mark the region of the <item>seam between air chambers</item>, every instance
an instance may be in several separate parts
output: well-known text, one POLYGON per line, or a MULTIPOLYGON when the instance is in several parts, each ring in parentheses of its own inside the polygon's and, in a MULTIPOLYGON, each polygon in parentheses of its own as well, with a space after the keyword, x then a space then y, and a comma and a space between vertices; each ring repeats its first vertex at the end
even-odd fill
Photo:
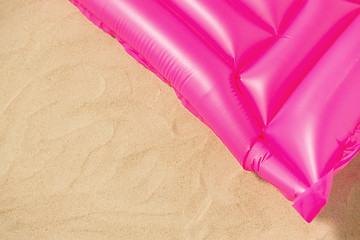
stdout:
MULTIPOLYGON (((181 24, 185 26, 188 29, 204 43, 210 49, 229 67, 232 69, 234 68, 234 59, 233 57, 218 49, 218 47, 214 44, 209 43, 211 42, 204 40, 207 38, 196 29, 197 27, 193 26, 185 17, 184 14, 182 14, 178 12, 174 9, 169 6, 164 0, 155 0, 158 2, 169 12, 175 17, 180 20, 181 24)), ((214 40, 213 37, 212 40, 214 40)))
POLYGON ((291 92, 284 100, 279 107, 275 112, 272 117, 268 122, 268 123, 265 127, 270 124, 279 111, 280 111, 291 96, 303 81, 306 77, 313 69, 322 58, 328 51, 333 45, 336 41, 346 30, 350 25, 360 14, 360 9, 357 9, 349 13, 350 16, 350 14, 354 14, 354 15, 347 25, 341 30, 337 36, 333 39, 329 45, 317 59, 313 64, 306 72, 303 76, 301 80, 299 81, 291 92))
POLYGON ((285 29, 290 25, 291 19, 295 18, 295 17, 298 13, 299 12, 301 7, 305 4, 307 0, 293 0, 293 3, 289 5, 289 9, 285 12, 284 17, 280 24, 278 25, 279 29, 276 29, 258 16, 254 13, 250 7, 245 4, 247 3, 235 3, 234 0, 225 0, 226 2, 232 6, 243 15, 265 31, 275 36, 280 36, 285 29), (250 14, 243 8, 247 8, 251 10, 250 14), (293 13, 289 15, 289 13, 292 9, 293 13))
POLYGON ((248 7, 246 4, 242 3, 243 4, 236 3, 232 0, 226 0, 226 2, 232 6, 240 12, 241 14, 245 16, 259 27, 265 31, 273 35, 276 35, 276 31, 274 30, 272 26, 262 19, 256 15, 251 12, 252 13, 247 13, 243 8, 241 5, 244 5, 247 9, 248 7))
MULTIPOLYGON (((295 0, 293 1, 298 1, 297 6, 291 6, 289 10, 283 15, 286 16, 279 25, 281 29, 270 31, 266 31, 273 35, 272 36, 270 43, 261 51, 254 57, 250 59, 245 63, 241 65, 240 64, 236 70, 236 74, 240 76, 240 72, 248 66, 252 61, 256 60, 259 56, 263 54, 273 46, 277 41, 278 40, 283 37, 282 35, 285 30, 291 25, 291 23, 297 16, 301 11, 301 8, 304 8, 305 3, 306 5, 306 0, 295 0), (291 14, 287 13, 293 8, 293 13, 291 14)), ((235 3, 233 1, 235 0, 225 0, 230 4, 246 17, 254 23, 253 18, 257 18, 261 21, 264 21, 263 20, 256 16, 251 16, 247 14, 244 10, 235 3)), ((256 24, 265 31, 267 30, 257 23, 256 24)), ((272 28, 270 25, 268 26, 272 28)))
MULTIPOLYGON (((234 73, 235 75, 235 83, 238 90, 242 96, 244 96, 243 91, 247 92, 246 87, 242 84, 241 79, 241 71, 248 66, 251 62, 255 60, 261 55, 272 47, 276 43, 279 38, 281 38, 281 34, 287 29, 287 27, 291 25, 291 21, 296 18, 296 17, 300 12, 301 8, 303 8, 306 3, 306 0, 294 0, 299 2, 289 9, 293 8, 293 13, 281 22, 285 21, 285 25, 282 27, 281 31, 268 31, 264 29, 262 25, 256 24, 264 30, 272 34, 273 36, 271 40, 268 45, 254 57, 250 59, 245 63, 238 66, 234 73)), ((261 119, 261 116, 258 110, 252 110, 257 109, 257 105, 251 100, 245 100, 247 98, 243 98, 246 103, 248 109, 252 114, 254 118, 259 125, 263 131, 266 126, 261 119), (253 106, 252 108, 249 106, 253 106)), ((225 0, 246 17, 254 23, 253 18, 258 18, 261 22, 265 22, 255 15, 251 16, 246 13, 243 8, 239 6, 231 0, 225 0)), ((286 12, 285 15, 289 15, 286 12)), ((253 97, 249 95, 251 99, 253 97)), ((268 26, 272 29, 270 25, 268 26)))

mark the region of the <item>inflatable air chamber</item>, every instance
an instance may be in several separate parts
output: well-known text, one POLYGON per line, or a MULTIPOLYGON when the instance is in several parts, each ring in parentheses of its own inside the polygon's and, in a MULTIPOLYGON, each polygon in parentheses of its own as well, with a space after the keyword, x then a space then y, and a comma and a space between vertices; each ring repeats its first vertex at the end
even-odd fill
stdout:
POLYGON ((360 0, 71 0, 86 17, 106 32, 116 37, 126 50, 130 54, 172 87, 185 107, 212 129, 246 170, 253 171, 276 187, 287 199, 294 202, 293 206, 308 223, 321 211, 328 199, 334 174, 343 168, 360 149, 360 0))

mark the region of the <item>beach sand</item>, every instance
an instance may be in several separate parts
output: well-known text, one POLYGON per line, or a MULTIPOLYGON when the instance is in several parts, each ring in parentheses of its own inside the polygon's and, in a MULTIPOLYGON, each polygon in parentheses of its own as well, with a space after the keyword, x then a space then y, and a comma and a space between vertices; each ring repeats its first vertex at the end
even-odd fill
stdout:
POLYGON ((41 0, 0 0, 0 239, 226 239, 243 239, 247 240, 278 239, 306 240, 315 239, 360 239, 360 155, 335 177, 332 192, 328 203, 321 214, 310 224, 306 223, 283 196, 272 186, 252 173, 245 171, 212 131, 183 107, 172 89, 127 54, 116 40, 103 32, 85 18, 68 0, 45 1, 41 0))

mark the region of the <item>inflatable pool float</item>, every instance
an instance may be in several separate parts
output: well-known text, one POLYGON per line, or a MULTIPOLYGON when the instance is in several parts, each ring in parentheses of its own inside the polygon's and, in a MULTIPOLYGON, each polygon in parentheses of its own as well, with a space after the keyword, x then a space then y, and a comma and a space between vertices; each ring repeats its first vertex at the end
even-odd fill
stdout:
POLYGON ((333 176, 345 166, 360 149, 360 0, 129 0, 70 0, 90 20, 103 30, 116 38, 130 55, 153 72, 165 82, 171 85, 184 106, 196 116, 216 134, 246 170, 253 171, 276 187, 287 199, 294 202, 293 206, 308 223, 319 213, 326 203, 330 192, 333 176))

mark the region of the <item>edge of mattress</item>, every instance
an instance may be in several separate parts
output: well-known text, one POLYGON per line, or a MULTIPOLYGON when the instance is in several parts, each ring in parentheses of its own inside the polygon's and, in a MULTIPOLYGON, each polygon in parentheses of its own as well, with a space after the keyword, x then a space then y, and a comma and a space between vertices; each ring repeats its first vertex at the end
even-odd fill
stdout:
MULTIPOLYGON (((349 135, 343 147, 342 156, 332 170, 330 171, 315 183, 307 188, 293 200, 293 206, 300 215, 308 222, 310 222, 318 215, 325 205, 329 196, 331 188, 333 176, 335 175, 350 162, 353 157, 360 151, 360 122, 349 135), (314 201, 319 203, 315 205, 309 204, 314 201)), ((71 2, 81 11, 81 13, 97 26, 104 31, 118 40, 120 44, 124 47, 125 51, 138 61, 141 64, 157 75, 160 79, 171 86, 170 82, 159 72, 138 52, 123 40, 112 30, 97 17, 88 10, 77 0, 68 0, 71 2)), ((209 126, 191 105, 179 92, 179 91, 172 86, 177 96, 185 107, 205 124, 209 126)), ((243 166, 244 170, 255 171, 254 169, 250 169, 243 166)), ((280 192, 284 195, 281 189, 277 188, 280 192)), ((263 158, 263 162, 267 162, 263 158)))
POLYGON ((152 72, 164 82, 173 88, 177 97, 178 97, 186 109, 187 109, 207 126, 210 127, 205 120, 193 107, 189 102, 175 87, 171 85, 169 80, 168 80, 149 63, 144 57, 121 38, 110 28, 105 24, 95 15, 91 12, 77 0, 69 0, 73 5, 77 7, 84 16, 93 23, 105 32, 112 36, 116 38, 118 42, 122 45, 125 51, 131 56, 139 63, 148 69, 152 72))

